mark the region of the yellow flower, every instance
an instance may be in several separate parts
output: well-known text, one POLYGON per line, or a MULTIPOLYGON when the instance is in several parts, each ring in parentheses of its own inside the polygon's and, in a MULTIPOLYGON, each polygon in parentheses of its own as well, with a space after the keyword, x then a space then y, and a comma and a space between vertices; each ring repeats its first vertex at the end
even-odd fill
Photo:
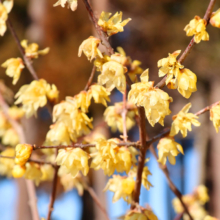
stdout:
POLYGON ((208 215, 203 219, 206 220, 219 220, 216 218, 208 215))
POLYGON ((4 134, 2 137, 2 144, 9 146, 7 145, 9 145, 13 147, 17 145, 19 142, 19 137, 15 130, 12 128, 10 129, 8 129, 4 134))
POLYGON ((79 48, 78 56, 81 57, 82 53, 83 52, 88 59, 90 61, 91 61, 96 58, 98 57, 103 58, 103 56, 101 52, 98 48, 99 45, 101 41, 99 41, 101 40, 92 36, 89 37, 89 38, 83 41, 79 48))
POLYGON ((71 149, 60 149, 58 155, 56 159, 57 164, 60 165, 65 166, 70 174, 75 178, 80 170, 82 172, 84 176, 86 176, 89 170, 88 162, 89 156, 86 152, 79 148, 75 148, 71 149))
POLYGON ((132 148, 121 147, 117 146, 117 143, 119 143, 119 139, 112 139, 106 140, 101 138, 96 141, 96 145, 97 153, 95 154, 95 158, 93 159, 91 164, 91 168, 93 168, 96 170, 103 169, 104 173, 109 176, 113 174, 115 170, 119 172, 124 172, 128 173, 129 172, 131 167, 136 161, 135 157, 131 155, 136 153, 130 149, 132 148))
POLYGON ((101 72, 102 70, 102 68, 103 64, 111 60, 111 59, 108 55, 104 55, 104 53, 102 58, 98 57, 95 59, 94 64, 96 66, 96 70, 101 72))
POLYGON ((181 52, 181 50, 178 50, 172 53, 173 54, 168 54, 169 56, 158 61, 159 73, 159 77, 163 77, 163 76, 167 75, 166 82, 167 85, 174 77, 177 78, 180 73, 180 68, 181 70, 184 66, 179 63, 176 58, 181 52))
POLYGON ((66 3, 67 3, 67 7, 71 9, 73 11, 75 11, 77 8, 78 3, 77 0, 58 0, 53 6, 55 7, 60 5, 62 5, 60 6, 64 8, 66 3))
POLYGON ((68 174, 66 167, 62 166, 61 166, 58 172, 58 174, 60 177, 61 184, 63 185, 65 191, 69 191, 76 187, 77 190, 79 195, 82 196, 84 191, 84 188, 82 182, 80 173, 76 174, 78 175, 74 177, 73 178, 71 174, 68 174))
POLYGON ((176 161, 175 157, 181 152, 183 155, 184 153, 182 146, 179 143, 175 142, 173 138, 171 137, 166 137, 168 138, 164 138, 160 139, 160 140, 157 146, 158 150, 158 153, 159 157, 158 162, 159 162, 164 165, 166 164, 167 159, 167 157, 169 161, 173 166, 176 162, 176 161))
POLYGON ((13 77, 13 84, 14 86, 17 82, 19 80, 22 69, 25 67, 21 58, 11 58, 6 61, 1 65, 3 68, 7 68, 6 71, 6 75, 10 76, 8 77, 13 77))
POLYGON ((136 210, 130 210, 126 215, 119 219, 128 220, 158 220, 157 216, 153 213, 153 211, 149 209, 145 209, 141 207, 141 212, 136 210))
POLYGON ((138 106, 143 106, 145 109, 146 116, 150 124, 153 126, 158 122, 163 126, 164 124, 164 120, 165 116, 170 114, 171 112, 169 108, 169 103, 172 102, 172 98, 165 92, 157 88, 153 87, 154 82, 148 82, 148 69, 142 73, 141 78, 141 82, 137 83, 131 85, 131 89, 128 94, 128 100, 132 103, 137 105, 138 106))
POLYGON ((13 106, 9 108, 8 111, 9 116, 15 120, 17 120, 21 119, 24 115, 25 113, 23 109, 19 107, 15 106, 13 106))
POLYGON ((110 92, 107 91, 103 86, 99 85, 91 85, 88 91, 87 103, 88 101, 90 106, 90 101, 92 97, 93 97, 93 98, 95 102, 96 103, 100 103, 104 105, 106 107, 107 107, 107 103, 106 101, 110 102, 110 97, 109 99, 110 92))
POLYGON ((21 41, 21 45, 25 50, 25 54, 28 58, 33 59, 39 58, 37 57, 40 55, 46 55, 49 51, 50 50, 49 47, 46 48, 42 50, 37 50, 39 49, 39 45, 35 43, 32 43, 28 45, 28 41, 27 40, 23 40, 21 41))
POLYGON ((18 144, 15 149, 16 154, 15 157, 15 163, 22 166, 26 164, 26 163, 29 159, 33 150, 33 147, 31 145, 27 144, 18 144))
POLYGON ((6 23, 6 22, 8 18, 8 13, 6 8, 1 2, 0 4, 0 35, 3 36, 7 28, 6 23))
POLYGON ((220 10, 219 8, 216 12, 212 13, 211 17, 209 21, 211 25, 215 27, 220 28, 220 10))
POLYGON ((118 175, 113 175, 113 178, 109 179, 109 180, 104 190, 105 191, 109 190, 110 191, 114 192, 113 200, 113 203, 117 201, 121 198, 123 198, 127 203, 131 203, 132 201, 132 194, 134 190, 135 184, 135 182, 133 178, 127 177, 122 177, 118 175))
POLYGON ((15 178, 20 178, 25 174, 26 168, 25 166, 17 165, 16 164, 13 168, 12 172, 12 176, 15 178))
POLYGON ((34 181, 37 186, 38 186, 41 181, 42 175, 42 174, 39 164, 33 163, 26 163, 25 168, 26 166, 26 172, 25 170, 24 178, 29 179, 34 181))
POLYGON ((145 166, 142 173, 142 183, 144 187, 148 190, 150 189, 150 187, 154 186, 149 182, 148 177, 149 175, 153 175, 152 174, 149 170, 147 166, 145 166))
POLYGON ((8 13, 12 10, 14 4, 14 0, 4 0, 3 3, 3 4, 5 7, 8 13))
MULTIPOLYGON (((107 107, 104 113, 104 118, 106 122, 111 128, 112 131, 115 132, 118 130, 122 133, 123 131, 123 121, 121 113, 122 113, 123 109, 123 104, 121 101, 120 103, 116 103, 114 104, 116 105, 107 107)), ((136 112, 135 110, 131 110, 127 112, 126 117, 126 129, 129 130, 135 125, 135 116, 136 112)))
MULTIPOLYGON (((4 158, 0 158, 0 174, 2 175, 6 175, 7 177, 11 177, 12 175, 12 170, 14 166, 14 161, 11 159, 4 158)), ((15 155, 15 150, 12 148, 6 148, 5 150, 1 152, 2 157, 3 156, 14 157, 15 155)))
POLYGON ((191 20, 189 24, 184 28, 184 31, 186 31, 186 35, 189 36, 193 36, 194 34, 194 39, 196 43, 200 43, 201 40, 206 41, 210 40, 209 39, 209 35, 206 31, 206 27, 207 23, 206 20, 202 19, 198 16, 195 16, 195 18, 191 20))
POLYGON ((41 179, 39 180, 44 181, 51 181, 53 179, 54 175, 54 169, 51 165, 47 164, 42 165, 40 166, 41 174, 42 172, 41 179))
POLYGON ((90 100, 88 100, 88 96, 86 91, 81 91, 80 93, 74 96, 75 102, 76 100, 77 108, 81 108, 81 110, 85 113, 87 112, 90 105, 90 100))
POLYGON ((210 120, 213 121, 213 124, 215 128, 217 133, 218 133, 220 125, 220 104, 219 104, 215 106, 210 109, 210 120))
POLYGON ((195 193, 196 199, 203 204, 203 205, 209 201, 209 198, 208 191, 207 187, 203 185, 199 185, 196 189, 194 193, 195 193))
POLYGON ((41 107, 45 106, 47 103, 47 97, 50 101, 54 101, 54 99, 57 99, 58 95, 58 90, 57 92, 56 86, 48 84, 45 80, 41 79, 39 81, 35 80, 30 83, 29 85, 25 85, 21 87, 17 94, 15 96, 16 100, 15 104, 19 104, 22 103, 23 105, 23 109, 25 112, 27 117, 31 117, 34 113, 36 115, 38 108, 41 107), (55 96, 51 96, 51 90, 54 95, 55 96))
POLYGON ((183 108, 177 115, 173 116, 173 120, 174 120, 171 127, 170 136, 175 136, 180 131, 183 137, 186 137, 187 135, 187 130, 191 131, 192 130, 191 127, 192 124, 197 127, 200 126, 200 122, 198 121, 197 120, 198 117, 192 113, 188 113, 188 112, 191 107, 191 103, 186 104, 183 108))
POLYGON ((102 71, 100 75, 98 77, 98 82, 99 84, 104 85, 105 83, 107 91, 111 91, 116 87, 120 92, 124 93, 124 92, 126 88, 126 79, 124 74, 126 73, 124 66, 119 63, 115 61, 111 61, 104 63, 102 67, 102 71))
POLYGON ((11 129, 11 126, 7 119, 2 111, 0 111, 0 136, 1 138, 10 127, 11 129))
POLYGON ((98 25, 101 26, 104 31, 110 36, 115 34, 119 32, 123 32, 124 30, 124 28, 123 28, 131 19, 132 18, 125 19, 127 20, 122 21, 122 12, 118 13, 117 11, 111 18, 109 17, 113 14, 112 13, 106 12, 103 11, 100 16, 100 17, 98 21, 98 25))

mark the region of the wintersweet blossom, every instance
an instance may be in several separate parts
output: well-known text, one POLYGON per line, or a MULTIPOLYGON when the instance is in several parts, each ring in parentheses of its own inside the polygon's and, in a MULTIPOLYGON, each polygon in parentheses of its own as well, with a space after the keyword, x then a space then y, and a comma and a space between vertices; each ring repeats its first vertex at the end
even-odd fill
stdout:
POLYGON ((140 206, 141 210, 137 211, 139 210, 131 210, 124 216, 118 219, 125 220, 158 220, 157 216, 153 213, 153 211, 148 208, 145 209, 141 207, 140 206))
MULTIPOLYGON (((12 170, 14 165, 14 161, 10 159, 6 158, 0 158, 0 175, 5 175, 3 176, 11 177, 12 175, 12 170)), ((3 151, 2 151, 0 155, 2 156, 13 157, 15 156, 15 150, 12 148, 7 148, 3 151)))
POLYGON ((19 137, 16 131, 12 128, 11 128, 7 130, 6 130, 3 136, 2 137, 2 144, 7 145, 5 146, 10 146, 15 147, 19 142, 19 137))
POLYGON ((182 146, 179 143, 175 142, 174 138, 171 137, 161 138, 157 146, 158 150, 158 156, 159 154, 158 162, 159 162, 164 165, 166 164, 167 159, 167 157, 169 161, 173 166, 176 162, 176 161, 175 157, 181 152, 183 155, 184 153, 182 146))
POLYGON ((58 155, 56 159, 57 164, 66 167, 66 168, 68 171, 73 177, 76 177, 80 170, 82 172, 84 176, 86 176, 89 170, 88 162, 89 156, 86 152, 79 148, 74 148, 72 149, 60 149, 58 155))
POLYGON ((206 220, 219 220, 216 218, 208 215, 203 219, 206 220))
MULTIPOLYGON (((107 107, 104 113, 104 119, 108 125, 110 127, 111 127, 112 132, 116 132, 118 129, 122 134, 123 130, 123 121, 122 114, 121 114, 123 110, 123 104, 121 101, 120 103, 116 103, 114 104, 116 105, 107 107)), ((134 107, 134 110, 131 110, 127 111, 126 118, 126 129, 129 130, 135 125, 135 120, 136 110, 134 107)))
POLYGON ((83 111, 82 112, 86 113, 84 112, 88 112, 88 109, 90 105, 90 102, 88 102, 88 98, 87 98, 88 96, 86 91, 81 91, 80 93, 74 96, 75 101, 77 105, 77 108, 79 108, 83 111))
POLYGON ((7 130, 7 129, 11 128, 11 126, 6 117, 2 111, 0 111, 0 137, 2 137, 5 133, 7 130))
POLYGON ((103 64, 111 60, 110 56, 109 56, 105 54, 104 53, 102 58, 98 57, 95 59, 94 64, 96 66, 96 70, 101 72, 102 70, 102 68, 103 64))
POLYGON ((4 0, 2 4, 4 5, 8 13, 12 10, 14 4, 14 0, 4 0))
POLYGON ((54 175, 54 169, 51 165, 47 164, 44 164, 40 166, 40 170, 42 175, 41 176, 40 181, 51 181, 53 179, 54 175))
POLYGON ((90 37, 82 42, 79 48, 78 55, 80 58, 82 54, 82 51, 88 59, 90 61, 91 61, 96 58, 98 57, 103 58, 103 56, 101 52, 98 48, 99 45, 101 41, 99 41, 101 40, 92 36, 90 36, 90 37))
POLYGON ((13 106, 9 108, 8 111, 9 116, 15 120, 17 120, 21 119, 24 115, 25 113, 23 109, 19 107, 15 106, 13 106))
POLYGON ((49 47, 46 48, 42 50, 39 50, 39 45, 35 43, 28 44, 28 40, 23 40, 21 41, 21 45, 25 50, 25 54, 28 58, 33 59, 39 58, 37 57, 40 55, 46 55, 49 51, 50 50, 49 47))
POLYGON ((7 28, 6 23, 6 22, 8 18, 8 13, 6 8, 1 2, 0 5, 0 35, 3 36, 6 31, 7 28))
POLYGON ((30 162, 32 163, 26 163, 25 167, 26 167, 25 173, 24 174, 24 178, 29 179, 34 181, 37 186, 38 186, 41 181, 42 175, 41 169, 39 164, 34 163, 30 162))
POLYGON ((71 9, 73 11, 75 11, 77 9, 78 1, 76 0, 58 0, 53 6, 55 7, 60 5, 60 6, 64 8, 65 6, 66 3, 67 5, 67 7, 71 9))
POLYGON ((17 94, 15 96, 16 100, 15 104, 21 104, 22 102, 22 107, 25 112, 27 117, 29 117, 36 113, 39 107, 44 107, 47 103, 47 99, 51 100, 49 101, 54 101, 58 99, 58 93, 59 93, 55 85, 51 85, 47 83, 44 79, 39 79, 41 80, 36 80, 32 81, 29 85, 25 85, 21 87, 17 94))
POLYGON ((100 85, 91 85, 88 91, 87 99, 87 103, 88 101, 90 106, 90 101, 92 98, 92 96, 95 102, 96 103, 100 103, 104 105, 106 108, 107 106, 107 101, 110 102, 110 97, 109 99, 110 92, 107 91, 106 88, 100 85))
POLYGON ((124 30, 124 28, 123 28, 131 19, 132 18, 125 19, 127 20, 122 21, 122 12, 118 13, 117 11, 111 18, 109 17, 113 14, 112 13, 106 12, 103 11, 100 16, 100 17, 98 21, 98 25, 101 26, 103 31, 108 32, 106 33, 110 36, 115 34, 119 32, 123 32, 124 30))
POLYGON ((7 60, 1 65, 3 68, 7 68, 6 71, 6 75, 10 76, 8 77, 13 77, 13 82, 11 82, 15 85, 19 79, 21 74, 22 69, 25 67, 21 58, 12 58, 7 60))
POLYGON ((179 63, 176 58, 181 52, 181 50, 178 50, 172 53, 173 54, 168 54, 169 56, 158 61, 158 64, 157 64, 160 69, 159 70, 159 77, 163 77, 163 76, 167 75, 166 82, 167 85, 174 77, 177 78, 180 73, 180 68, 181 70, 184 66, 179 63))
POLYGON ((210 109, 210 120, 212 121, 216 131, 218 133, 220 125, 220 104, 219 104, 215 106, 210 109))
POLYGON ((15 178, 20 178, 25 174, 26 168, 25 166, 17 165, 16 164, 13 168, 12 172, 12 176, 15 178))
POLYGON ((220 9, 219 9, 213 13, 212 14, 209 21, 211 25, 215 27, 220 28, 220 9))
POLYGON ((188 113, 188 112, 191 107, 191 103, 186 104, 183 108, 177 115, 173 116, 173 122, 171 127, 170 136, 174 136, 179 133, 179 130, 184 138, 185 137, 187 136, 187 130, 191 131, 192 130, 191 127, 192 124, 197 127, 200 126, 200 122, 196 119, 199 117, 192 113, 188 113))
POLYGON ((110 191, 114 192, 113 200, 113 203, 117 201, 121 198, 123 198, 127 203, 131 203, 132 201, 132 194, 134 190, 135 184, 135 182, 133 178, 128 177, 124 177, 117 175, 112 175, 114 176, 110 179, 109 180, 104 190, 105 191, 109 190, 110 191))
POLYGON ((132 165, 136 163, 136 158, 131 155, 136 153, 129 148, 116 146, 118 142, 119 144, 119 139, 111 139, 107 140, 103 139, 99 138, 101 139, 96 140, 96 146, 97 152, 96 152, 91 164, 91 168, 93 168, 96 170, 103 169, 104 173, 109 176, 113 174, 115 170, 119 172, 124 172, 128 173, 129 172, 132 165))
POLYGON ((148 69, 142 73, 141 78, 141 82, 137 83, 131 85, 131 89, 128 94, 128 100, 132 103, 137 105, 138 106, 143 106, 145 109, 146 116, 150 124, 153 126, 158 122, 162 125, 164 124, 164 120, 165 116, 170 114, 171 112, 169 108, 169 103, 172 102, 172 98, 165 92, 159 89, 154 87, 154 82, 149 82, 148 71, 148 69))
POLYGON ((98 83, 102 85, 106 84, 106 89, 111 92, 114 88, 117 88, 120 92, 124 93, 124 92, 126 88, 126 80, 125 76, 126 68, 124 68, 120 63, 111 60, 111 61, 104 63, 102 67, 102 71, 100 75, 98 77, 98 83))
POLYGON ((189 24, 185 26, 184 31, 186 31, 186 35, 189 36, 193 36, 194 34, 194 40, 196 43, 200 43, 201 40, 206 41, 210 40, 209 39, 209 35, 206 30, 206 26, 207 24, 206 20, 202 19, 198 16, 195 16, 194 19, 191 20, 189 24))
POLYGON ((204 205, 204 204, 208 202, 209 200, 208 190, 206 186, 202 185, 200 185, 195 189, 194 193, 195 197, 200 203, 204 205))
POLYGON ((22 166, 25 165, 25 164, 29 159, 33 150, 33 149, 32 145, 26 144, 18 144, 15 149, 16 154, 15 157, 15 163, 22 166))

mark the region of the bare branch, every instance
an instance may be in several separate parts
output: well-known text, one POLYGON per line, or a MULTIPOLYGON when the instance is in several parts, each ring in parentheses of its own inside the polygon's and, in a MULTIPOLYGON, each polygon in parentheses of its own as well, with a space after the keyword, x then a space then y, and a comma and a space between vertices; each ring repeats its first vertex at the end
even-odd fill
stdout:
POLYGON ((91 85, 96 72, 96 66, 94 65, 91 72, 89 79, 84 89, 84 91, 87 91, 91 85))

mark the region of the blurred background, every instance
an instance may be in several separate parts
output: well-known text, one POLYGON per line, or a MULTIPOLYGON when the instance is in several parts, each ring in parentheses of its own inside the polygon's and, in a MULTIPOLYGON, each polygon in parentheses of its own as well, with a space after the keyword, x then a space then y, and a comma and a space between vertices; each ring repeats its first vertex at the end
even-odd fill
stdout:
MULTIPOLYGON (((96 35, 82 1, 78 0, 78 9, 74 12, 66 8, 52 7, 56 0, 15 0, 15 5, 10 15, 12 21, 20 39, 28 39, 30 43, 35 42, 39 44, 41 48, 50 47, 49 54, 34 61, 34 66, 39 77, 46 79, 48 83, 54 83, 60 91, 60 101, 67 96, 73 96, 78 93, 84 88, 90 74, 92 67, 85 56, 78 58, 78 48, 82 41, 92 35, 96 35)), ((114 13, 118 11, 123 11, 123 19, 133 18, 126 26, 124 32, 111 37, 111 43, 115 50, 119 46, 123 47, 127 55, 133 59, 141 61, 143 69, 149 68, 150 80, 159 82, 157 64, 158 60, 177 50, 184 50, 191 39, 185 35, 184 27, 196 14, 202 18, 210 1, 206 0, 125 0, 90 0, 97 18, 103 10, 114 13)), ((179 135, 177 141, 181 143, 185 152, 185 156, 178 156, 177 164, 173 166, 168 165, 172 180, 183 194, 191 193, 196 186, 202 183, 206 185, 209 190, 210 200, 206 206, 209 213, 214 216, 220 218, 220 174, 219 170, 220 152, 220 135, 216 133, 212 124, 209 120, 209 114, 207 113, 199 117, 202 126, 194 129, 183 141, 179 135)), ((210 36, 210 41, 201 43, 195 46, 183 64, 197 75, 198 79, 197 87, 198 91, 191 96, 190 100, 186 100, 176 91, 165 89, 175 101, 171 105, 172 115, 167 116, 165 125, 169 126, 173 115, 177 113, 186 103, 191 102, 193 107, 190 111, 195 112, 214 102, 220 100, 220 75, 219 71, 220 65, 220 30, 208 25, 207 30, 210 36)), ((89 194, 85 191, 83 197, 79 197, 76 190, 64 193, 60 185, 53 215, 53 220, 85 220, 94 219, 101 220, 105 218, 93 202, 89 194)), ((0 183, 0 220, 31 220, 26 189, 23 180, 8 180, 1 176, 0 183)), ((150 153, 146 157, 150 157, 149 168, 153 175, 149 179, 154 186, 149 192, 142 188, 141 205, 149 204, 160 220, 174 219, 175 215, 171 202, 174 197, 167 184, 162 172, 158 168, 157 163, 150 153)), ((93 185, 102 202, 107 208, 112 220, 124 214, 129 206, 121 200, 112 205, 112 194, 102 191, 108 179, 101 172, 91 172, 90 178, 93 185)), ((33 118, 22 121, 30 144, 42 144, 51 123, 47 110, 43 108, 39 112, 38 118, 33 118)), ((4 37, 0 38, 0 64, 12 57, 19 57, 20 55, 15 43, 8 30, 4 37)), ((47 213, 51 183, 41 184, 37 191, 40 216, 45 217, 47 213)), ((21 77, 16 86, 12 86, 12 80, 5 75, 5 69, 0 68, 0 78, 16 93, 22 85, 31 82, 32 78, 25 68, 21 77)), ((90 114, 94 119, 95 125, 102 121, 104 108, 100 105, 91 105, 90 114)), ((158 124, 153 128, 148 124, 147 129, 151 137, 164 128, 158 124)), ((116 90, 112 95, 111 102, 122 101, 122 96, 116 90)), ((129 132, 130 141, 138 139, 138 130, 135 128, 129 132)), ((110 136, 118 137, 119 133, 113 135, 107 127, 105 132, 110 136)), ((213 11, 220 7, 218 0, 213 11)))

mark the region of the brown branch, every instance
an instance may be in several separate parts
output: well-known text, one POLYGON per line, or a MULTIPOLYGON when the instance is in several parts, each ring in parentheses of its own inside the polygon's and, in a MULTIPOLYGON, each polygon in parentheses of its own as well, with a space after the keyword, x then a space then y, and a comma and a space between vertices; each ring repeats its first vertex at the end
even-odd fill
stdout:
MULTIPOLYGON (((166 177, 168 184, 170 188, 173 192, 178 198, 180 201, 183 207, 185 213, 189 215, 190 220, 194 220, 193 219, 190 213, 189 212, 188 208, 184 202, 183 201, 181 192, 179 191, 170 178, 168 169, 167 169, 166 165, 163 165, 158 162, 158 164, 161 170, 162 170, 166 177)), ((150 146, 150 150, 156 159, 158 160, 158 157, 156 152, 152 145, 150 146)))
POLYGON ((219 104, 220 104, 220 101, 216 102, 212 104, 211 105, 204 108, 196 113, 194 114, 197 116, 198 116, 208 111, 213 107, 219 104))
MULTIPOLYGON (((189 54, 196 43, 195 44, 194 38, 195 37, 193 37, 190 42, 189 44, 178 60, 179 63, 185 62, 184 61, 189 54)), ((203 18, 204 19, 206 20, 208 26, 209 23, 209 20, 213 10, 215 2, 217 1, 215 0, 210 0, 210 2, 207 9, 205 14, 203 18)), ((168 76, 165 76, 155 87, 161 88, 166 85, 165 84, 166 78, 168 76)))
POLYGON ((96 66, 94 65, 91 72, 89 79, 84 89, 84 91, 87 91, 91 85, 95 74, 96 72, 96 66))
POLYGON ((123 121, 123 139, 126 143, 128 138, 127 131, 126 121, 127 111, 127 89, 125 89, 123 96, 123 110, 121 114, 123 121))
POLYGON ((90 19, 92 22, 100 39, 101 40, 103 45, 105 46, 107 50, 110 55, 114 54, 114 51, 109 42, 107 33, 103 31, 101 27, 98 25, 98 21, 94 14, 94 13, 89 2, 87 1, 89 0, 83 0, 83 4, 84 3, 89 15, 90 19))

